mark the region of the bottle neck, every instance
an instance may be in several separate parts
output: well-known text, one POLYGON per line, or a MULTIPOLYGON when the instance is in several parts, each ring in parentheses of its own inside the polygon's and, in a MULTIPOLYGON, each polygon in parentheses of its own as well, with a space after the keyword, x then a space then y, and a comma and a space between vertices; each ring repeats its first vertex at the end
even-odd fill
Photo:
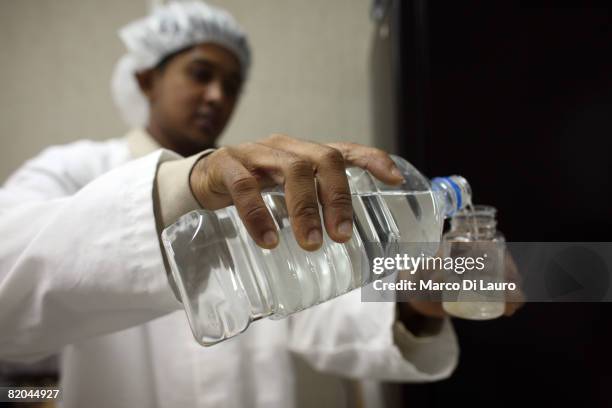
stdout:
POLYGON ((466 179, 460 176, 455 175, 448 177, 440 177, 432 179, 432 190, 436 196, 442 212, 446 218, 452 217, 456 213, 467 207, 471 206, 472 195, 470 186, 466 179))
POLYGON ((472 209, 466 209, 455 214, 451 219, 451 232, 473 235, 476 239, 490 239, 494 238, 497 232, 496 227, 497 223, 496 218, 496 210, 494 207, 486 206, 476 206, 472 209))

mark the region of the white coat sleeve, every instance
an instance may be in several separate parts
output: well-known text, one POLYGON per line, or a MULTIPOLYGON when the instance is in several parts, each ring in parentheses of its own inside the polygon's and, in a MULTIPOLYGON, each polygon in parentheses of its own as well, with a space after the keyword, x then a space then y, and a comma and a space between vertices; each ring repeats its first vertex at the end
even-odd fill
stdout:
POLYGON ((0 192, 0 229, 3 239, 0 251, 0 359, 19 361, 32 361, 57 352, 64 346, 95 336, 129 328, 181 308, 170 289, 161 256, 154 215, 152 190, 159 161, 177 158, 170 153, 161 150, 118 167, 94 179, 70 195, 61 196, 65 184, 72 182, 61 165, 61 154, 50 161, 30 161, 0 192))
POLYGON ((301 312, 291 317, 290 348, 318 370, 352 378, 404 382, 425 382, 447 378, 456 367, 459 353, 457 341, 449 319, 445 319, 438 333, 427 337, 415 337, 396 318, 396 302, 361 302, 360 290, 355 290, 349 293, 301 312))

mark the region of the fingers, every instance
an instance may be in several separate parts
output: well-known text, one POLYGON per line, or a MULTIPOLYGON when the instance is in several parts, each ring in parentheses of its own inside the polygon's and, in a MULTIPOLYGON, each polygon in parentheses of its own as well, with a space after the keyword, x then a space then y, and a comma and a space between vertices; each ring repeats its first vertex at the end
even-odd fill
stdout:
POLYGON ((348 142, 340 142, 338 143, 331 143, 327 145, 339 151, 340 151, 346 163, 357 166, 369 171, 377 178, 385 183, 394 185, 403 182, 403 177, 400 171, 387 153, 379 149, 348 142))
POLYGON ((284 185, 286 204, 294 234, 299 245, 306 250, 317 250, 323 242, 319 202, 322 207, 324 224, 330 238, 338 242, 346 242, 352 236, 352 199, 345 171, 345 163, 362 167, 385 183, 394 184, 400 183, 403 179, 399 171, 389 156, 381 150, 352 143, 337 143, 325 145, 300 140, 281 135, 274 135, 257 143, 249 143, 230 148, 222 148, 196 164, 197 171, 192 172, 191 183, 194 194, 204 208, 215 209, 234 203, 247 229, 257 244, 266 248, 273 248, 279 240, 274 223, 260 194, 261 188, 267 185, 279 184, 284 185))
POLYGON ((505 308, 504 315, 508 317, 512 316, 518 310, 523 306, 523 303, 511 302, 506 302, 505 308))
POLYGON ((505 308, 504 315, 509 316, 513 315, 519 309, 524 306, 525 300, 525 296, 519 285, 517 283, 517 289, 513 291, 506 291, 506 303, 505 308))
POLYGON ((441 302, 431 301, 412 300, 412 301, 406 303, 410 305, 410 307, 423 316, 434 318, 444 318, 448 316, 448 315, 444 309, 441 302))
POLYGON ((315 250, 319 248, 323 242, 322 233, 321 222, 314 179, 314 171, 310 162, 296 156, 283 160, 282 170, 285 175, 285 198, 292 227, 295 237, 300 246, 307 250, 315 250))
POLYGON ((277 148, 293 153, 308 160, 312 165, 317 183, 317 194, 323 210, 323 216, 326 230, 331 238, 338 242, 344 242, 350 239, 352 234, 352 223, 353 217, 352 198, 345 170, 345 163, 342 154, 337 150, 331 147, 311 142, 298 140, 280 135, 261 141, 265 145, 272 145, 277 148))
POLYGON ((305 158, 287 151, 270 147, 262 144, 251 144, 237 150, 232 153, 253 172, 263 174, 279 183, 284 185, 285 199, 292 228, 296 240, 301 247, 310 251, 318 249, 323 241, 321 221, 315 183, 313 164, 305 158))
POLYGON ((273 220, 262 198, 258 181, 244 165, 233 157, 229 155, 221 162, 219 162, 219 168, 223 184, 230 195, 240 217, 243 221, 247 230, 252 238, 259 246, 269 249, 274 248, 278 242, 278 234, 273 220))
POLYGON ((512 282, 516 283, 517 289, 513 291, 506 291, 506 297, 507 301, 506 303, 504 315, 511 316, 525 304, 525 296, 521 288, 522 278, 518 271, 518 268, 510 252, 506 249, 504 277, 507 282, 512 282))

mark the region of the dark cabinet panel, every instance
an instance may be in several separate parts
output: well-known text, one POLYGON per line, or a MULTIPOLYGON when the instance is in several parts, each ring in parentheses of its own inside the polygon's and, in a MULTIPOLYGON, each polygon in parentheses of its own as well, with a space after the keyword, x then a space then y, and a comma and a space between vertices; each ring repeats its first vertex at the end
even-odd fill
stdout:
MULTIPOLYGON (((560 2, 400 0, 394 2, 393 32, 398 33, 389 47, 400 55, 393 67, 398 73, 389 89, 379 89, 375 97, 395 100, 395 149, 429 175, 463 174, 471 183, 476 203, 497 206, 500 228, 511 241, 607 241, 612 225, 612 24, 611 8, 583 1, 560 2)), ((612 406, 612 397, 606 391, 612 379, 608 366, 612 361, 612 307, 607 304, 528 304, 516 317, 483 323, 455 321, 462 349, 460 366, 453 378, 438 384, 406 387, 407 397, 434 408, 464 403, 473 406, 506 406, 536 402, 549 405, 612 406)))

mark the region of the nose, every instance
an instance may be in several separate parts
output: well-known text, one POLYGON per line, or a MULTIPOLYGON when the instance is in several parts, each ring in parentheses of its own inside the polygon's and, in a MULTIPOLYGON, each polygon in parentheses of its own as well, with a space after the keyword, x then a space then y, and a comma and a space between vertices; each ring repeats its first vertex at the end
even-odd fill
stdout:
POLYGON ((205 102, 210 104, 221 105, 224 98, 225 97, 222 82, 218 79, 214 79, 207 84, 205 88, 203 97, 205 102))

